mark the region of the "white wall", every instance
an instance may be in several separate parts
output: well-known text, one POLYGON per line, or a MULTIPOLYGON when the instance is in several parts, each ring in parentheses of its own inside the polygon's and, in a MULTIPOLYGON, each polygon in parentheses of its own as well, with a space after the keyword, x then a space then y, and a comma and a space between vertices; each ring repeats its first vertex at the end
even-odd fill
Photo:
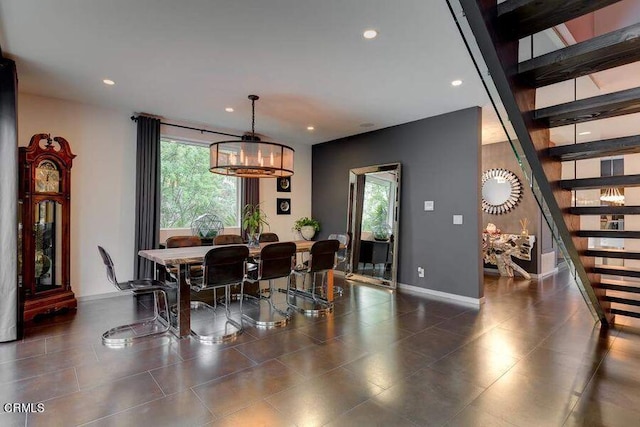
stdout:
MULTIPOLYGON (((63 100, 20 93, 18 101, 19 146, 27 146, 31 136, 37 133, 49 133, 53 136, 61 136, 68 140, 76 157, 72 168, 71 253, 71 286, 77 297, 89 296, 113 292, 114 288, 107 282, 105 271, 97 251, 97 245, 104 246, 110 253, 116 265, 118 277, 122 280, 133 278, 134 241, 136 126, 130 119, 131 111, 110 109, 63 100)), ((295 174, 292 178, 292 191, 288 193, 276 193, 276 184, 274 179, 262 179, 260 189, 261 197, 272 231, 278 234, 281 240, 297 238, 291 230, 294 221, 300 217, 311 215, 311 146, 297 146, 284 141, 295 149, 295 174), (292 197, 292 215, 276 215, 276 197, 292 197)), ((178 138, 207 141, 207 134, 163 126, 162 133, 178 138)))
POLYGON ((294 222, 298 219, 305 216, 311 217, 311 146, 289 144, 288 141, 283 141, 295 149, 294 166, 295 173, 291 178, 291 192, 276 192, 276 180, 272 179, 262 179, 260 185, 260 200, 265 210, 270 227, 270 231, 278 234, 280 240, 300 240, 298 233, 291 230, 294 222), (276 198, 291 198, 291 215, 277 215, 276 204, 276 198))
POLYGON ((71 191, 71 286, 77 297, 94 295, 116 291, 107 281, 104 268, 97 251, 97 245, 102 245, 110 252, 116 266, 118 275, 122 280, 133 277, 134 234, 136 125, 129 119, 131 111, 109 109, 56 99, 20 93, 18 100, 19 146, 27 146, 31 136, 37 133, 49 133, 53 136, 61 136, 68 140, 72 150, 77 156, 74 160, 72 171, 71 191))

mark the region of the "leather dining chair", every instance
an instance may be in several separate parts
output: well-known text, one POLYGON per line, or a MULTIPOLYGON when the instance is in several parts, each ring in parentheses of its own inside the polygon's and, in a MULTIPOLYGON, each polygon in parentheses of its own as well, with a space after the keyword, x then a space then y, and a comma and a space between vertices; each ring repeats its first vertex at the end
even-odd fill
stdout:
POLYGON ((219 303, 214 296, 213 307, 201 301, 191 301, 192 335, 200 341, 214 343, 226 342, 235 338, 243 333, 242 316, 242 298, 239 299, 240 318, 236 321, 232 318, 230 308, 231 300, 231 286, 238 285, 242 294, 243 286, 247 273, 247 259, 249 255, 249 249, 245 246, 222 246, 213 248, 207 252, 201 265, 202 273, 198 278, 189 276, 185 279, 193 291, 198 292, 211 289, 215 290, 222 287, 225 291, 225 298, 219 303), (205 328, 211 332, 203 335, 194 330, 195 323, 193 318, 203 311, 212 312, 213 316, 207 316, 205 328), (215 323, 220 323, 220 319, 215 316, 215 311, 219 305, 223 305, 225 309, 225 320, 224 325, 211 325, 215 323))
POLYGON ((277 234, 275 233, 270 232, 266 232, 259 235, 259 243, 279 242, 279 238, 277 234))
POLYGON ((139 339, 155 335, 163 334, 169 330, 170 320, 169 307, 171 303, 169 300, 169 294, 175 299, 174 295, 176 290, 164 283, 154 279, 146 279, 132 280, 125 282, 119 282, 116 277, 114 264, 110 255, 103 247, 98 246, 98 250, 100 254, 106 269, 108 281, 112 283, 119 291, 130 291, 140 295, 149 293, 153 295, 153 303, 154 315, 137 321, 132 323, 112 328, 102 334, 102 342, 107 345, 113 345, 122 346, 130 344, 139 339), (141 328, 150 329, 146 332, 140 332, 141 328), (121 337, 116 336, 126 332, 130 332, 121 337))
MULTIPOLYGON (((199 236, 188 235, 184 236, 173 236, 166 239, 165 245, 167 249, 174 248, 201 246, 202 244, 202 240, 199 236)), ((173 282, 177 282, 177 277, 178 273, 175 268, 166 268, 169 275, 167 279, 173 282)), ((191 276, 197 276, 198 274, 202 274, 202 270, 197 266, 193 266, 191 269, 191 276)), ((160 274, 158 278, 163 278, 160 274)), ((163 266, 159 266, 160 268, 163 266)))
POLYGON ((288 307, 283 310, 277 307, 275 301, 276 290, 274 280, 280 278, 286 278, 288 289, 291 275, 295 265, 296 244, 292 242, 278 242, 264 246, 261 250, 256 269, 248 272, 247 281, 252 284, 267 280, 269 284, 266 297, 259 291, 257 297, 248 295, 243 317, 248 321, 258 327, 265 328, 272 328, 286 325, 290 318, 288 307))
POLYGON ((198 236, 194 236, 188 235, 190 236, 174 236, 167 238, 165 245, 166 245, 166 248, 174 248, 185 247, 202 246, 202 239, 198 236))
POLYGON ((319 274, 321 277, 321 288, 324 289, 328 271, 334 269, 336 265, 336 255, 340 245, 338 240, 331 239, 318 241, 313 244, 311 248, 308 262, 294 271, 297 276, 302 276, 302 289, 291 290, 290 281, 287 290, 287 301, 289 306, 295 310, 307 315, 316 316, 328 313, 333 310, 333 303, 321 297, 316 294, 316 279, 319 274), (311 275, 311 286, 310 290, 304 289, 307 275, 311 275))
POLYGON ((243 244, 244 242, 241 236, 240 235, 228 234, 222 234, 216 236, 213 241, 214 246, 215 245, 224 245, 239 244, 243 244))

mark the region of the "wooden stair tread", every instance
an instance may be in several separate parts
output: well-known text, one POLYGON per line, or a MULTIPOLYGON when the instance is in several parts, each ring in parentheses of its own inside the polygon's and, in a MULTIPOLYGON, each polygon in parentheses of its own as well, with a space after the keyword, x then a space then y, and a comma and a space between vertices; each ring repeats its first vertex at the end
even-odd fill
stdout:
POLYGON ((579 230, 573 233, 579 237, 587 237, 610 238, 627 238, 636 239, 640 238, 640 231, 616 230, 579 230))
POLYGON ((640 293, 640 282, 634 282, 621 280, 607 279, 602 279, 597 286, 603 289, 622 292, 636 293, 640 293))
POLYGON ((548 151, 548 156, 564 161, 578 160, 635 153, 640 152, 640 135, 636 135, 626 137, 607 139, 584 143, 564 145, 550 148, 548 151))
POLYGON ((511 39, 516 39, 525 37, 599 9, 614 3, 620 0, 601 0, 597 1, 581 0, 509 0, 497 5, 498 27, 501 33, 511 39))
POLYGON ((582 251, 582 254, 586 256, 599 257, 611 258, 632 259, 640 259, 640 252, 636 252, 622 249, 609 249, 601 248, 595 249, 589 249, 582 251))
POLYGON ((640 300, 638 300, 607 295, 600 298, 603 300, 608 301, 614 303, 630 305, 636 306, 640 306, 640 300))
POLYGON ((518 67, 520 80, 533 87, 541 87, 635 62, 640 60, 640 23, 632 25, 567 47, 520 63, 518 67))
POLYGON ((612 117, 640 112, 640 88, 634 88, 625 90, 597 96, 561 104, 537 110, 534 111, 534 119, 539 121, 547 127, 556 127, 612 117))
POLYGON ((640 206, 635 205, 617 206, 608 206, 604 205, 602 206, 586 206, 572 207, 567 210, 572 214, 577 215, 604 215, 608 214, 617 215, 631 215, 640 214, 640 206))
POLYGON ((631 267, 608 265, 597 265, 591 269, 595 273, 611 275, 623 276, 628 277, 640 277, 640 270, 631 267))
POLYGON ((617 315, 625 316, 630 317, 640 318, 640 313, 636 312, 623 310, 617 309, 612 309, 611 308, 610 313, 617 315))
POLYGON ((614 187, 633 187, 640 186, 640 174, 635 175, 621 175, 601 177, 560 180, 560 186, 564 189, 568 190, 589 189, 605 188, 614 187))

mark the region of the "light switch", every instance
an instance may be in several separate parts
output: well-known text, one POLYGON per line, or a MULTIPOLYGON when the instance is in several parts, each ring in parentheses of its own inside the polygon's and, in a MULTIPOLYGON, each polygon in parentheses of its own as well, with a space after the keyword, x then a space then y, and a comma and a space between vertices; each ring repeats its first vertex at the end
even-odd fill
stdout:
POLYGON ((424 201, 424 211, 434 211, 434 201, 424 201))
POLYGON ((453 215, 453 224, 455 225, 459 225, 463 224, 463 215, 453 215))

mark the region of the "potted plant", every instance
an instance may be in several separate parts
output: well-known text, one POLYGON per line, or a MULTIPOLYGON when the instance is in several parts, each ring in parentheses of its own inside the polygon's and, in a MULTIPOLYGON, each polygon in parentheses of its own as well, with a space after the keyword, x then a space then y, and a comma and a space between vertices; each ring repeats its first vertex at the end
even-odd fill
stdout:
POLYGON ((298 231, 301 236, 306 240, 310 240, 314 238, 315 233, 320 230, 320 225, 318 221, 314 219, 307 217, 303 217, 294 222, 293 230, 298 231))
POLYGON ((243 229, 246 230, 250 247, 259 247, 259 236, 265 226, 270 227, 266 219, 266 213, 261 209, 260 204, 252 205, 248 204, 243 207, 242 224, 243 229))

